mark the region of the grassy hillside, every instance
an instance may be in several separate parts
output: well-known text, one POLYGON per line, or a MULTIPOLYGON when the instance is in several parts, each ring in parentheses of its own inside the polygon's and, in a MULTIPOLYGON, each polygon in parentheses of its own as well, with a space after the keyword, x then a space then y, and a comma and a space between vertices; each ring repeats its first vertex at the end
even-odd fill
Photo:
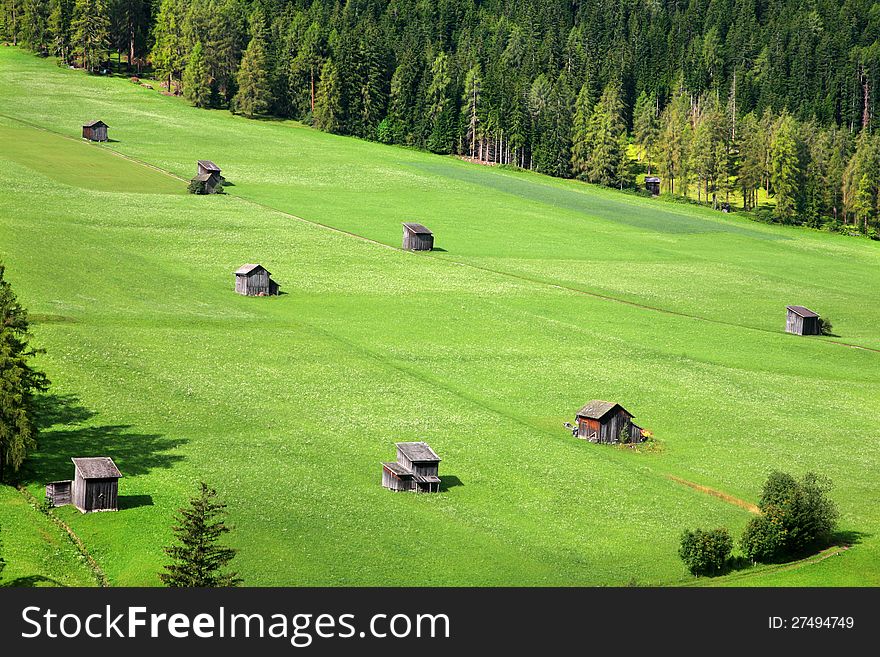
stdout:
POLYGON ((738 535, 750 513, 671 480, 678 476, 753 502, 769 469, 817 470, 833 478, 850 549, 837 557, 787 570, 759 569, 714 581, 758 585, 880 584, 880 540, 870 532, 880 519, 877 443, 880 297, 877 244, 839 236, 767 226, 693 207, 671 205, 522 172, 509 172, 320 133, 293 123, 248 121, 223 112, 199 110, 118 79, 86 77, 6 47, 0 50, 0 129, 34 148, 0 149, 5 180, 0 196, 0 254, 24 303, 34 312, 36 340, 48 352, 41 362, 55 383, 49 406, 58 416, 24 474, 36 495, 44 481, 70 476, 70 456, 112 455, 123 472, 120 513, 82 516, 68 508, 61 510, 115 584, 156 584, 171 515, 204 478, 230 502, 240 569, 248 585, 307 584, 671 584, 691 581, 675 554, 683 527, 725 525, 738 535), (659 437, 660 450, 642 453, 576 442, 560 425, 592 397, 619 400, 659 437), (394 440, 427 440, 443 458, 444 493, 432 496, 393 495, 379 487, 379 461, 393 458, 394 440), (215 160, 233 185, 222 198, 182 195, 185 186, 137 161, 189 178, 199 157, 215 160), (244 262, 262 262, 287 293, 268 300, 234 296, 231 271, 244 262), (832 318, 839 338, 799 338, 782 333, 787 303, 804 304, 832 318), (420 221, 435 230, 438 253, 414 254, 398 251, 402 220, 420 221), (106 120, 113 142, 102 146, 74 143, 83 119, 106 120))

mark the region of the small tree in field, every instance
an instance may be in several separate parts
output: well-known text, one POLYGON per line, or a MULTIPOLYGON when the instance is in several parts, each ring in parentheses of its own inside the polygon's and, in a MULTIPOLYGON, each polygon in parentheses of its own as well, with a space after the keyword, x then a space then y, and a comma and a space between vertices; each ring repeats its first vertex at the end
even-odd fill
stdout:
POLYGON ((236 554, 235 549, 217 544, 220 537, 230 531, 223 519, 226 514, 226 504, 219 501, 216 491, 202 481, 198 495, 191 498, 189 507, 179 509, 173 531, 179 544, 165 548, 165 552, 172 558, 172 563, 164 567, 167 572, 158 574, 160 579, 168 587, 202 587, 209 588, 237 586, 242 581, 235 572, 222 572, 236 554))
POLYGON ((733 546, 733 542, 726 527, 707 531, 699 529, 693 530, 686 530, 682 533, 679 556, 693 575, 711 575, 719 573, 726 564, 733 546))
POLYGON ((35 394, 48 388, 49 382, 44 374, 32 368, 28 360, 38 352, 27 344, 30 336, 27 312, 18 302, 10 284, 4 280, 5 267, 0 263, 0 482, 8 465, 16 472, 27 456, 36 446, 37 427, 34 420, 34 406, 35 394))

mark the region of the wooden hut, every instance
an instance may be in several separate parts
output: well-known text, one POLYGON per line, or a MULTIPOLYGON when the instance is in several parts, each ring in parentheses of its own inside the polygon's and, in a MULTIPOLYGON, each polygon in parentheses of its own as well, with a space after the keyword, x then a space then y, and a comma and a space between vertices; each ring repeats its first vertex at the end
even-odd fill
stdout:
POLYGON ((432 232, 422 224, 414 223, 403 223, 403 241, 402 248, 407 250, 420 251, 424 250, 429 251, 433 249, 434 238, 432 232))
POLYGON ((397 453, 397 462, 382 462, 382 485, 390 490, 399 491, 430 492, 439 492, 440 480, 438 473, 440 458, 426 442, 402 442, 396 443, 397 453))
POLYGON ((192 178, 190 182, 190 192, 198 194, 212 194, 218 192, 219 178, 213 174, 206 173, 204 174, 200 174, 192 178))
POLYGON ((213 161, 207 160, 197 160, 197 175, 208 174, 215 175, 219 180, 221 177, 221 170, 213 161))
POLYGON ((819 315, 812 311, 804 307, 800 306, 790 305, 787 309, 786 332, 798 335, 819 335, 821 332, 819 321, 819 315))
POLYGON ((642 429, 632 422, 634 416, 617 403, 598 400, 592 400, 579 410, 576 416, 576 430, 575 435, 579 438, 600 443, 614 443, 621 442, 621 437, 628 438, 629 442, 642 442, 643 438, 642 429))
POLYGON ((660 193, 660 183, 661 181, 659 177, 645 177, 645 189, 650 192, 654 196, 658 196, 660 193))
POLYGON ((94 458, 72 458, 75 468, 75 477, 73 481, 72 496, 74 506, 83 513, 97 511, 116 511, 118 507, 118 480, 122 475, 110 457, 96 457, 94 458))
POLYGON ((271 278, 271 273, 261 265, 257 264, 245 264, 235 271, 235 291, 240 294, 248 296, 257 296, 278 295, 280 286, 271 278))
POLYGON ((108 125, 100 120, 95 120, 82 125, 82 138, 90 141, 103 142, 108 141, 108 125))

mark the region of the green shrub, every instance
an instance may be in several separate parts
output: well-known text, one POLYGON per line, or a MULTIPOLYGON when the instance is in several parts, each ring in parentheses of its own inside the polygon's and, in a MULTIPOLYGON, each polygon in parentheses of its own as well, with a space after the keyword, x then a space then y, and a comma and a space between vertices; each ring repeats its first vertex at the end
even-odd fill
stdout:
POLYGON ((759 503, 763 515, 750 521, 741 539, 740 545, 747 557, 754 561, 766 562, 800 554, 824 544, 829 540, 839 515, 836 505, 827 495, 831 488, 830 479, 808 471, 799 481, 789 474, 777 471, 770 474, 764 485, 759 503))
POLYGON ((726 527, 707 531, 699 529, 684 531, 681 537, 679 555, 692 574, 697 575, 712 575, 720 573, 726 565, 733 546, 733 542, 726 527))
POLYGON ((819 330, 821 335, 833 335, 833 323, 829 318, 825 317, 819 317, 818 322, 819 330))

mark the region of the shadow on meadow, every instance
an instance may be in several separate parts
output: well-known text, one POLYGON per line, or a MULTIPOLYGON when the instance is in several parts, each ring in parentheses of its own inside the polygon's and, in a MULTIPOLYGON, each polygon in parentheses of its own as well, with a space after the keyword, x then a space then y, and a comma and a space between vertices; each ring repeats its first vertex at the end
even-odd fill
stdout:
MULTIPOLYGON (((59 395, 49 394, 38 397, 35 416, 40 432, 38 438, 38 450, 28 458, 18 477, 20 483, 41 483, 72 478, 74 473, 71 457, 107 456, 112 458, 124 476, 134 476, 144 474, 156 468, 169 468, 185 457, 170 452, 188 441, 159 435, 133 432, 129 424, 79 426, 95 417, 96 413, 82 405, 75 395, 59 395)), ((152 505, 152 498, 147 495, 119 497, 120 509, 152 505)))
POLYGON ((32 588, 42 585, 46 585, 56 587, 65 587, 65 585, 53 579, 40 575, 32 575, 30 576, 23 576, 9 581, 0 582, 0 588, 32 588))

